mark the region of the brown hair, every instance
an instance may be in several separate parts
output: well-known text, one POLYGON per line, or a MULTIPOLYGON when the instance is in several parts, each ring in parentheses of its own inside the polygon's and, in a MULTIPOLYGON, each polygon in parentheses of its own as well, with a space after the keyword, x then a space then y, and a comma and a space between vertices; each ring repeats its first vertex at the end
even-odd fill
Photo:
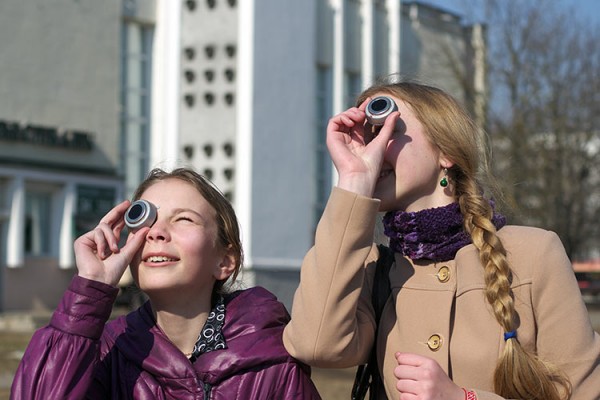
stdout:
MULTIPOLYGON (((493 193, 498 193, 489 168, 487 140, 484 133, 455 99, 440 89, 415 82, 398 80, 392 76, 379 81, 360 95, 356 103, 361 104, 366 98, 381 94, 388 94, 406 102, 422 124, 429 140, 455 164, 448 171, 454 190, 454 194, 464 218, 464 227, 478 250, 485 277, 485 297, 492 307, 496 320, 505 332, 517 331, 519 317, 514 305, 513 293, 511 288, 512 272, 508 263, 505 249, 492 222, 493 210, 489 202, 484 196, 485 188, 493 193)), ((536 355, 526 351, 515 338, 506 341, 505 348, 497 363, 494 379, 494 391, 505 398, 517 398, 543 400, 558 400, 570 397, 571 388, 569 380, 555 367, 539 359, 536 355), (562 388, 563 395, 555 384, 562 388)))
POLYGON ((223 288, 226 281, 230 281, 229 285, 234 283, 238 275, 243 264, 243 252, 238 221, 234 210, 231 204, 214 184, 207 179, 190 168, 177 168, 170 172, 157 168, 150 171, 146 178, 138 187, 133 196, 133 200, 139 199, 143 193, 151 186, 160 181, 171 179, 178 179, 191 185, 197 189, 202 196, 216 211, 216 219, 218 230, 217 239, 219 245, 226 249, 230 249, 236 260, 236 265, 233 273, 228 279, 217 281, 213 289, 213 294, 221 294, 225 292, 223 288))

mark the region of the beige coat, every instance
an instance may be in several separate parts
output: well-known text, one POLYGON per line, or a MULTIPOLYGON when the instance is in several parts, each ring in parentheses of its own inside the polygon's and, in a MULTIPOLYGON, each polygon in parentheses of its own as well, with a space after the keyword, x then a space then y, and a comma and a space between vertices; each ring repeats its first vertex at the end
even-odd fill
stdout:
MULTIPOLYGON (((454 260, 446 262, 413 262, 398 254, 390 272, 392 297, 385 306, 377 342, 379 366, 382 370, 388 399, 398 399, 393 372, 396 365, 394 355, 396 351, 417 353, 435 359, 457 385, 475 390, 479 399, 501 399, 493 391, 492 377, 496 362, 504 347, 503 332, 483 295, 484 279, 476 248, 469 244, 459 251, 454 260)), ((379 201, 334 188, 330 199, 317 230, 315 246, 307 254, 302 267, 300 285, 294 297, 291 321, 284 333, 284 344, 292 355, 313 366, 340 368, 350 367, 365 362, 374 339, 374 313, 370 300, 374 266, 379 253, 372 241, 379 201)), ((520 322, 517 332, 520 343, 543 359, 553 363, 567 374, 573 386, 573 399, 590 400, 600 399, 600 336, 593 330, 569 260, 557 235, 540 229, 507 225, 498 232, 508 252, 508 260, 514 273, 512 286, 520 322)))

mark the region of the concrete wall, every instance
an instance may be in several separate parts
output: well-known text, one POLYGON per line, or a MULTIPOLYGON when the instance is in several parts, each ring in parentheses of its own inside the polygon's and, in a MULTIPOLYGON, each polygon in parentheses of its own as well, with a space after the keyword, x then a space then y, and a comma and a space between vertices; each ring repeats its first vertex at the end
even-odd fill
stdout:
POLYGON ((311 202, 314 197, 312 187, 315 175, 313 154, 317 134, 313 130, 316 108, 314 103, 316 87, 314 7, 314 1, 272 0, 257 2, 255 21, 254 115, 253 134, 253 206, 256 231, 252 232, 254 239, 252 250, 254 258, 272 257, 297 259, 303 256, 312 239, 312 222, 305 216, 310 215, 311 202))
POLYGON ((467 54, 469 42, 462 25, 460 16, 437 9, 424 6, 412 1, 411 4, 403 5, 402 12, 403 19, 401 27, 402 31, 401 72, 406 76, 416 78, 424 82, 441 87, 461 101, 465 102, 465 91, 461 81, 466 78, 467 54))
POLYGON ((54 146, 42 146, 21 141, 2 141, 0 148, 0 157, 5 163, 9 160, 16 162, 91 168, 113 172, 118 161, 119 99, 119 53, 120 1, 69 0, 33 1, 5 0, 0 3, 0 37, 6 38, 0 48, 0 120, 40 126, 57 129, 59 134, 72 130, 90 133, 95 147, 89 151, 76 151, 54 146))
POLYGON ((265 283, 281 272, 282 283, 288 278, 286 271, 294 271, 294 280, 288 281, 287 288, 275 291, 288 295, 297 285, 298 268, 305 253, 313 242, 313 222, 312 217, 315 194, 315 150, 317 135, 325 132, 314 132, 316 116, 316 7, 316 1, 272 0, 262 0, 255 3, 255 29, 253 38, 254 56, 252 104, 239 105, 253 108, 252 135, 252 164, 251 225, 250 229, 251 245, 247 251, 251 254, 252 268, 257 270, 256 284, 265 283))

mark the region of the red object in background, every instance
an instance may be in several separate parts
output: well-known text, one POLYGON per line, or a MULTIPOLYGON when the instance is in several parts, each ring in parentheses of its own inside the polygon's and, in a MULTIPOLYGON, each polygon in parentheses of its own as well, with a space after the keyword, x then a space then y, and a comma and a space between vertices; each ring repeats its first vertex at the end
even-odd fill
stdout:
POLYGON ((600 259, 593 260, 582 262, 573 262, 573 268, 577 278, 579 288, 584 295, 593 297, 595 303, 600 301, 600 259))
POLYGON ((591 260, 583 262, 573 262, 573 268, 575 272, 600 272, 600 259, 594 259, 596 260, 591 260))

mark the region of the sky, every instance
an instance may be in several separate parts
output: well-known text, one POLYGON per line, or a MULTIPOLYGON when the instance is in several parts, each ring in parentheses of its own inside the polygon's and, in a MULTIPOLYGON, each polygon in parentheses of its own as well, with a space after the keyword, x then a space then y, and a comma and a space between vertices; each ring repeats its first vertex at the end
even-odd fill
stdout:
MULTIPOLYGON (((561 7, 568 9, 572 8, 579 16, 583 16, 584 20, 588 20, 593 24, 600 24, 600 0, 556 0, 557 4, 561 7)), ((437 6, 464 16, 471 14, 468 10, 470 5, 476 5, 479 3, 483 4, 483 0, 420 0, 423 2, 437 6)), ((532 2, 536 0, 528 0, 532 2)), ((479 23, 483 21, 475 21, 479 23)))

